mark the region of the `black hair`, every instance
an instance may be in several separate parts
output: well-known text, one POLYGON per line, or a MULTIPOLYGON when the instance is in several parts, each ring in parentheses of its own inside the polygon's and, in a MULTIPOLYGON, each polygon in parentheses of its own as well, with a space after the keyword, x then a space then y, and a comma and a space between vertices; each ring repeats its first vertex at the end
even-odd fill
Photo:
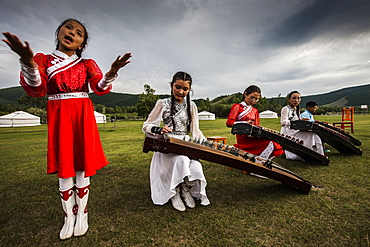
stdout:
POLYGON ((248 87, 244 90, 242 98, 242 101, 244 101, 246 95, 248 95, 255 92, 261 94, 261 90, 258 86, 252 85, 248 87))
POLYGON ((309 107, 314 107, 319 105, 317 103, 313 101, 310 101, 306 103, 306 108, 309 107))
MULTIPOLYGON (((288 100, 291 98, 294 93, 299 93, 297 94, 302 95, 297 91, 291 91, 288 95, 288 100)), ((297 116, 300 116, 300 106, 298 103, 296 110, 297 116)))
MULTIPOLYGON (((190 86, 189 90, 191 90, 192 82, 192 78, 188 73, 181 71, 179 71, 174 75, 172 80, 170 84, 171 86, 171 116, 174 116, 175 114, 175 101, 176 101, 172 91, 173 84, 178 80, 188 81, 190 86)), ((190 124, 192 121, 191 109, 190 100, 190 91, 186 97, 187 109, 188 121, 187 128, 188 134, 190 131, 190 124)), ((175 124, 173 121, 174 128, 175 130, 175 124)))
POLYGON ((84 24, 77 20, 72 18, 70 18, 65 20, 58 26, 58 27, 55 32, 56 40, 56 49, 58 49, 59 45, 59 41, 57 37, 60 30, 62 26, 64 26, 67 22, 72 21, 74 21, 80 24, 83 28, 85 33, 84 34, 84 40, 82 44, 82 48, 76 50, 76 55, 79 57, 81 57, 82 53, 85 48, 86 47, 89 36, 86 28, 84 24))

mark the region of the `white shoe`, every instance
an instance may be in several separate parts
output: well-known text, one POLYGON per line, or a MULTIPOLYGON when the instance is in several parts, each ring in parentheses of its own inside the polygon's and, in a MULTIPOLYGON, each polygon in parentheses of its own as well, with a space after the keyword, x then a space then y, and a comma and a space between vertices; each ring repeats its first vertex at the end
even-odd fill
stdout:
POLYGON ((89 227, 88 222, 88 208, 87 204, 89 193, 90 185, 86 185, 88 186, 81 188, 76 187, 76 202, 78 206, 77 214, 76 217, 76 221, 74 229, 74 236, 80 236, 84 235, 87 231, 89 227))
POLYGON ((196 205, 194 200, 192 196, 191 197, 190 189, 185 185, 187 184, 183 183, 181 185, 182 190, 181 191, 181 195, 184 199, 186 206, 188 206, 190 208, 195 208, 196 205))
POLYGON ((176 192, 175 196, 172 197, 171 200, 173 206, 176 210, 181 211, 185 211, 186 209, 184 204, 181 198, 180 193, 180 188, 178 187, 174 189, 176 190, 176 192))
POLYGON ((75 214, 76 204, 74 187, 72 187, 72 188, 65 191, 60 191, 61 201, 63 209, 65 216, 64 220, 64 224, 61 230, 59 235, 61 240, 64 240, 69 238, 72 237, 74 229, 75 221, 76 217, 75 214))

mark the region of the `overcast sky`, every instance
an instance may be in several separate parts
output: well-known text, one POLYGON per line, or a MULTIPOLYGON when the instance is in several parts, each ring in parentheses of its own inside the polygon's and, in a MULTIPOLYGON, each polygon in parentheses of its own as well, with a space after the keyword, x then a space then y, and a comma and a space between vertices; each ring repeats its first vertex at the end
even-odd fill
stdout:
MULTIPOLYGON (((370 0, 202 0, 65 0, 61 1, 45 0, 0 0, 0 32, 12 32, 28 42, 34 52, 51 53, 55 48, 55 29, 66 18, 75 18, 86 24, 90 37, 89 43, 82 57, 94 59, 105 73, 109 69, 111 62, 120 54, 132 52, 131 64, 120 71, 118 79, 114 82, 113 91, 117 92, 138 94, 143 92, 144 84, 148 84, 159 94, 170 94, 169 82, 177 71, 187 71, 193 78, 193 99, 209 98, 241 92, 249 85, 258 85, 262 90, 262 96, 269 97, 284 96, 292 90, 298 90, 303 95, 320 94, 351 86, 370 84, 370 0)), ((0 88, 18 86, 19 68, 18 58, 3 41, 0 45, 0 88)))

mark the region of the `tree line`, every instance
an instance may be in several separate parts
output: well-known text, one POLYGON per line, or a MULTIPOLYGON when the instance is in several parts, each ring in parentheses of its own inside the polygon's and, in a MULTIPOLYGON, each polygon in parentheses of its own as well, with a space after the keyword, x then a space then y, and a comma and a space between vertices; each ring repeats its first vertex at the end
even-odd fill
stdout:
MULTIPOLYGON (((108 120, 117 120, 146 119, 159 97, 158 95, 155 95, 155 90, 146 84, 144 87, 144 92, 139 95, 138 103, 134 106, 123 106, 107 107, 102 104, 94 104, 95 110, 106 115, 108 120)), ((225 96, 220 96, 211 101, 210 98, 194 100, 198 107, 198 112, 205 111, 212 112, 219 118, 227 118, 231 107, 235 103, 240 103, 242 100, 242 93, 236 93, 236 94, 225 96)), ((47 97, 30 97, 25 93, 17 100, 19 104, 18 106, 14 106, 7 104, 0 105, 0 115, 7 114, 18 110, 22 110, 38 116, 41 118, 42 122, 46 122, 46 107, 47 97)), ((261 112, 268 110, 276 112, 280 114, 281 107, 288 104, 287 97, 282 97, 279 94, 278 97, 268 99, 265 97, 261 97, 259 101, 253 106, 261 112)), ((315 115, 323 115, 332 112, 341 112, 342 107, 333 107, 319 106, 315 115)), ((356 106, 356 112, 361 112, 360 108, 356 106)), ((304 106, 301 105, 301 111, 304 111, 304 106)))

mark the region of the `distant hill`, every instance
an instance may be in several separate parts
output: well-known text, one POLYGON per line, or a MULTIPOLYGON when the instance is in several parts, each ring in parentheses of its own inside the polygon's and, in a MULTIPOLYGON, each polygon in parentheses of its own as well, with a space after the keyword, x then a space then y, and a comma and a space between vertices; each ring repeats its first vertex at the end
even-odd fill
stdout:
POLYGON ((88 94, 94 103, 95 104, 100 104, 104 105, 108 107, 123 106, 133 106, 137 104, 139 98, 137 94, 133 94, 119 93, 112 92, 108 94, 101 96, 97 96, 96 94, 92 93, 88 94))
MULTIPOLYGON (((336 106, 340 107, 345 106, 353 106, 370 105, 370 84, 366 84, 368 85, 357 86, 345 88, 326 93, 315 95, 302 96, 301 108, 302 106, 303 108, 308 101, 315 101, 320 106, 336 106)), ((241 93, 234 93, 236 94, 219 96, 211 101, 213 104, 217 104, 221 102, 227 102, 235 96, 240 98, 241 93)), ((285 96, 278 98, 273 97, 284 106, 285 103, 285 96)))
POLYGON ((25 92, 21 86, 17 86, 19 87, 13 87, 2 89, 0 89, 0 104, 3 105, 9 104, 14 106, 18 105, 18 103, 17 99, 21 97, 25 92))
MULTIPOLYGON (((104 105, 108 107, 123 106, 133 106, 137 104, 139 99, 139 94, 134 94, 118 93, 112 92, 108 94, 103 96, 98 96, 93 93, 89 94, 94 104, 100 104, 104 105)), ((21 86, 16 87, 12 87, 3 89, 0 89, 0 105, 4 105, 8 104, 14 106, 18 105, 17 99, 21 97, 25 92, 21 86)), ((161 98, 169 97, 169 95, 159 95, 160 99, 161 98)))
POLYGON ((306 104, 305 103, 311 100, 319 104, 319 106, 351 106, 370 105, 370 84, 366 84, 368 85, 357 86, 345 88, 322 94, 306 96, 302 97, 302 103, 306 104))
MULTIPOLYGON (((100 104, 104 105, 108 107, 123 106, 135 106, 138 102, 139 98, 139 94, 135 94, 119 93, 112 92, 110 93, 102 96, 98 96, 94 93, 90 93, 89 95, 92 100, 94 104, 100 104)), ((169 97, 169 95, 159 95, 159 98, 164 98, 169 97)))
MULTIPOLYGON (((304 107, 305 103, 312 100, 319 104, 319 106, 351 106, 370 105, 370 84, 345 88, 326 93, 315 95, 303 96, 301 106, 304 107)), ((139 94, 135 94, 117 93, 113 92, 103 96, 97 96, 91 92, 90 97, 95 104, 101 104, 108 107, 123 106, 133 106, 137 104, 139 98, 139 94)), ((0 89, 0 105, 10 104, 14 106, 18 105, 17 99, 21 97, 24 93, 24 90, 19 86, 17 87, 13 87, 2 89, 0 89)), ((219 96, 212 100, 211 101, 212 104, 219 104, 219 103, 232 101, 235 96, 240 98, 241 94, 240 92, 235 94, 219 96)), ((285 97, 282 97, 278 99, 283 105, 285 102, 285 97)), ((169 97, 169 95, 159 95, 160 98, 164 98, 169 97)), ((194 99, 196 103, 202 99, 194 99)))

